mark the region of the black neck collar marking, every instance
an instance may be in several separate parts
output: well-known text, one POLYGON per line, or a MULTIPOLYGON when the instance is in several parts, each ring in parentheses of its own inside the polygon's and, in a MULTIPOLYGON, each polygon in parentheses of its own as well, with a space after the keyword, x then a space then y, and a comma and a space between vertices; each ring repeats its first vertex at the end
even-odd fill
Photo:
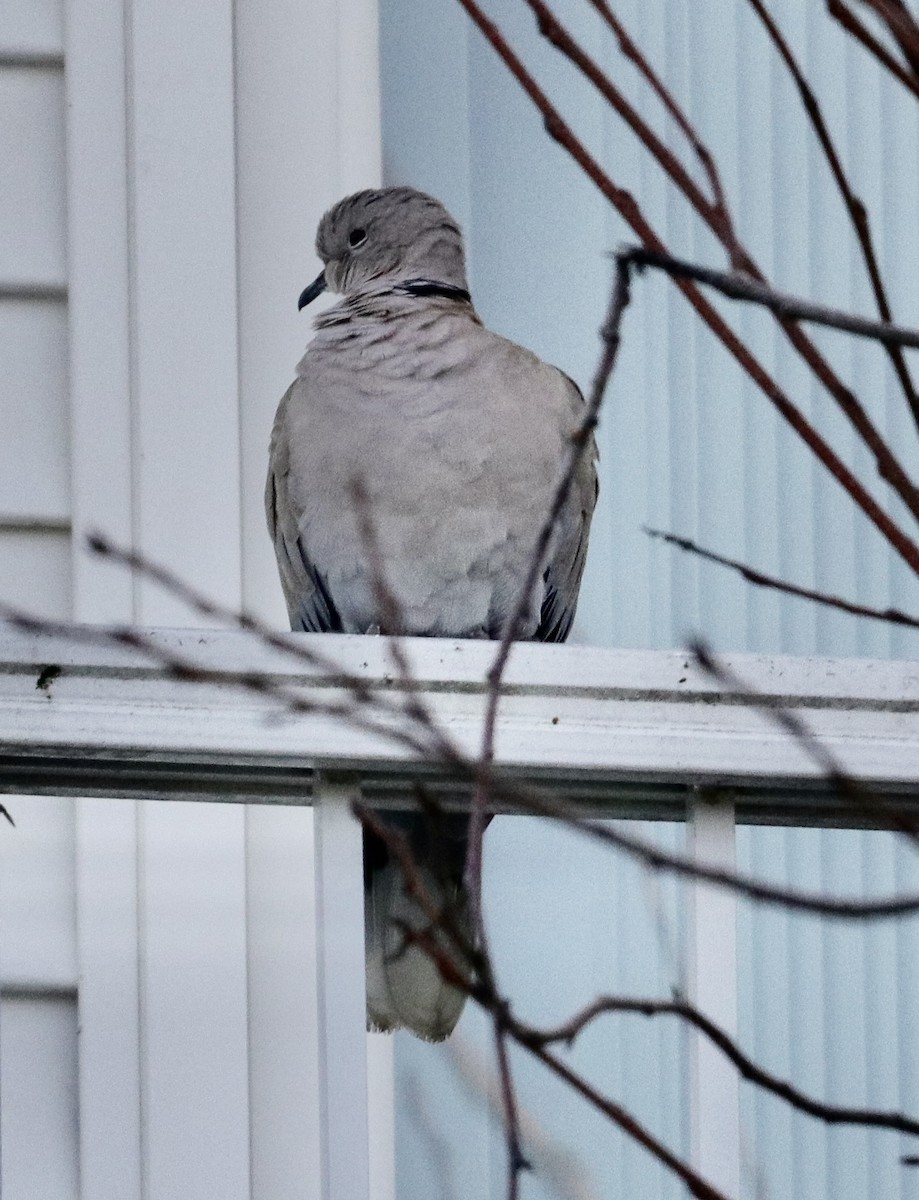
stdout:
POLYGON ((467 303, 471 303, 470 293, 465 289, 452 285, 434 280, 422 279, 416 279, 397 284, 394 290, 410 295, 422 297, 434 296, 467 303))

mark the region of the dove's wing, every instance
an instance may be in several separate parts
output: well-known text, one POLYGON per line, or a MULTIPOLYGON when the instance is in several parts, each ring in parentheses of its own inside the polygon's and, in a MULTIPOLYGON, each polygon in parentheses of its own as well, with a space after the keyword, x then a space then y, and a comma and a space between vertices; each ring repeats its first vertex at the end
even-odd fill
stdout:
MULTIPOLYGON (((574 617, 586 556, 591 519, 598 495, 595 446, 591 438, 591 443, 583 452, 565 504, 557 522, 550 559, 544 573, 544 590, 539 623, 533 639, 548 642, 564 642, 568 636, 574 617)), ((568 379, 572 396, 572 404, 578 423, 583 417, 584 399, 580 390, 572 380, 568 379)))
POLYGON ((288 412, 291 396, 295 388, 302 385, 298 379, 286 392, 280 403, 272 432, 265 500, 268 525, 273 541, 292 630, 310 632, 341 632, 342 621, 331 597, 324 577, 311 560, 298 526, 298 520, 291 501, 289 485, 290 467, 288 412))

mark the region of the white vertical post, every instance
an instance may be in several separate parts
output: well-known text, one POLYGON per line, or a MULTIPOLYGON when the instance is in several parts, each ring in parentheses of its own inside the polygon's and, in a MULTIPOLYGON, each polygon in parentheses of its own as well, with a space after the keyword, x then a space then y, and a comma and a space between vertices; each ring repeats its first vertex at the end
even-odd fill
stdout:
MULTIPOLYGON (((706 1180, 730 1197, 740 1195, 740 1168, 739 1078, 733 1065, 700 1032, 691 1033, 691 1140, 693 1165, 706 1180)), ((712 885, 698 884, 693 887, 690 989, 691 1002, 730 1036, 737 1034, 736 901, 733 892, 712 885)), ((691 819, 693 857, 702 863, 734 870, 736 859, 734 804, 714 793, 700 793, 693 803, 691 819)))
POLYGON ((395 1200, 395 1124, 394 1101, 394 1037, 387 1033, 367 1033, 369 1159, 370 1171, 370 1200, 395 1200))
POLYGON ((347 779, 319 775, 314 792, 316 879, 316 922, 320 1104, 320 1151, 323 1200, 369 1200, 369 1161, 365 967, 361 829, 350 810, 350 803, 359 796, 358 786, 347 779))

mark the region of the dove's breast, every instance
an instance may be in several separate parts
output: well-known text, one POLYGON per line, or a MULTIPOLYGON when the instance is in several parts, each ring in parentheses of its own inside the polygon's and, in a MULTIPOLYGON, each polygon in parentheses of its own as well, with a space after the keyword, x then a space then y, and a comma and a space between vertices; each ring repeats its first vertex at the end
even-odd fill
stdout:
MULTIPOLYGON (((330 339, 319 336, 303 360, 277 435, 286 439, 288 497, 304 553, 321 574, 347 631, 362 632, 380 623, 371 566, 374 556, 363 543, 355 508, 354 483, 360 482, 388 586, 399 601, 405 632, 446 636, 496 636, 513 603, 557 480, 581 401, 571 381, 526 351, 484 330, 473 317, 448 312, 421 313, 416 321, 397 321, 387 330, 372 322, 330 339)), ((540 607, 536 594, 533 625, 540 607)))

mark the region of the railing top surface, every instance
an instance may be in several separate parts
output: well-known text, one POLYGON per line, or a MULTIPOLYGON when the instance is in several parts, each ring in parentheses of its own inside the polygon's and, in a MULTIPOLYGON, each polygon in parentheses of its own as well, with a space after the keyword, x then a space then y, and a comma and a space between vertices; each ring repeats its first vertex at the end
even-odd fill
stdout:
MULTIPOLYGON (((27 634, 0 627, 0 789, 308 804, 310 774, 317 769, 357 770, 386 791, 431 768, 397 736, 406 723, 398 711, 407 690, 386 638, 337 635, 289 635, 294 652, 281 651, 239 631, 142 630, 145 650, 110 644, 89 633, 27 634), (390 707, 375 716, 376 728, 359 727, 325 710, 347 699, 350 680, 390 707), (278 698, 219 681, 249 673, 312 710, 298 715, 282 713, 278 698), (164 675, 164 661, 202 673, 190 682, 164 675)), ((848 823, 842 803, 813 791, 824 771, 819 762, 777 725, 768 708, 793 708, 823 746, 853 775, 907 798, 919 793, 919 662, 731 655, 723 662, 758 695, 716 683, 685 653, 519 644, 510 656, 497 730, 496 763, 517 777, 543 780, 595 800, 619 798, 624 815, 666 815, 685 803, 687 788, 740 788, 747 819, 848 823)), ((478 749, 493 643, 408 638, 401 644, 411 666, 412 690, 461 751, 474 756, 478 749)))

